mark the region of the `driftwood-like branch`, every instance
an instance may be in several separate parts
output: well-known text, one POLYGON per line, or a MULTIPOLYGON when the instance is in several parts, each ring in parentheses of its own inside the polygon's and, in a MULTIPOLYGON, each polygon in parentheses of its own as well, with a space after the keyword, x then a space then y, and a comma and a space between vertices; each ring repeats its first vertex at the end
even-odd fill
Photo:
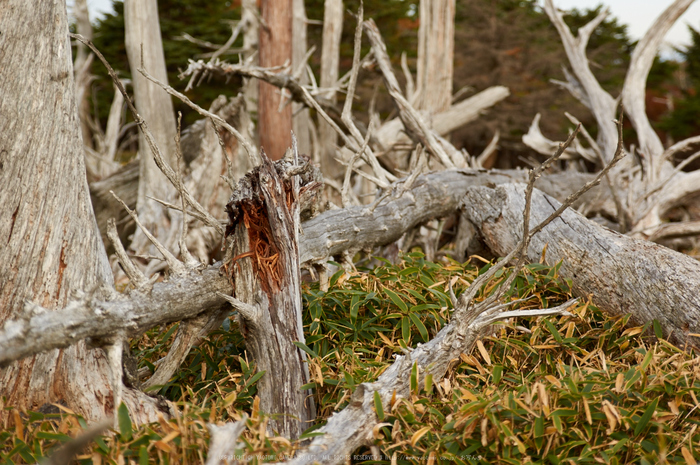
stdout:
MULTIPOLYGON (((118 236, 116 225, 114 219, 109 219, 108 226, 107 235, 115 248, 115 252, 123 270, 135 288, 142 290, 147 288, 150 284, 148 279, 128 256, 118 236)), ((115 194, 114 198, 118 198, 115 194)))
MULTIPOLYGON (((539 123, 541 118, 541 114, 537 113, 531 124, 527 134, 522 137, 523 143, 539 153, 548 156, 556 150, 559 144, 545 137, 540 128, 539 123)), ((590 161, 596 161, 593 155, 587 150, 581 147, 571 146, 566 149, 561 159, 564 160, 576 159, 580 156, 590 161), (579 148, 584 150, 578 150, 579 148)))
POLYGON ((363 23, 365 32, 372 46, 375 58, 382 73, 385 85, 397 108, 401 119, 409 135, 419 142, 447 168, 455 168, 454 158, 450 158, 419 113, 408 101, 403 94, 396 78, 384 43, 378 28, 372 19, 363 23))
POLYGON ((378 394, 385 409, 389 410, 393 395, 397 398, 408 397, 410 393, 410 380, 412 368, 416 366, 420 377, 419 384, 424 382, 426 375, 432 375, 434 380, 440 380, 444 375, 450 362, 459 354, 468 352, 487 326, 497 321, 514 316, 535 316, 559 314, 568 314, 567 311, 577 300, 571 300, 555 308, 534 310, 526 312, 517 311, 490 314, 482 313, 486 310, 479 305, 468 307, 456 308, 452 322, 441 330, 432 340, 410 351, 407 355, 397 356, 396 360, 374 383, 361 383, 350 398, 350 405, 343 410, 331 416, 325 426, 315 432, 326 433, 314 439, 309 446, 298 453, 298 457, 285 463, 296 465, 317 463, 338 464, 345 463, 355 450, 374 441, 373 430, 379 422, 375 408, 375 394, 378 394))
POLYGON ((123 207, 136 223, 150 241, 161 254, 168 265, 172 273, 179 276, 186 274, 187 270, 184 264, 177 259, 164 245, 145 228, 139 219, 137 214, 132 210, 120 199, 112 192, 115 198, 121 203, 123 207))
POLYGON ((649 234, 648 240, 655 242, 658 242, 666 240, 687 237, 700 236, 700 221, 689 221, 687 222, 683 222, 665 223, 649 234))
MULTIPOLYGON (((524 264, 524 252, 533 236, 561 212, 557 211, 529 232, 530 201, 535 182, 547 166, 561 156, 577 135, 575 131, 546 162, 530 172, 525 198, 525 207, 522 214, 523 224, 520 240, 507 256, 473 281, 467 291, 457 300, 450 286, 450 294, 454 307, 450 323, 425 345, 420 345, 401 356, 373 383, 362 383, 351 396, 349 406, 329 419, 327 424, 317 431, 325 435, 316 438, 290 463, 299 464, 313 463, 319 460, 329 464, 344 463, 358 447, 369 445, 373 439, 373 431, 381 420, 376 411, 376 401, 381 401, 382 405, 390 405, 393 400, 410 395, 411 371, 416 370, 419 384, 430 374, 437 383, 442 379, 450 363, 462 353, 468 352, 486 328, 498 320, 512 316, 569 315, 567 311, 578 299, 571 300, 556 308, 527 311, 500 311, 518 302, 498 303, 524 264), (501 284, 499 290, 480 302, 475 303, 474 299, 480 290, 516 255, 520 255, 517 265, 507 280, 501 284)), ((572 198, 584 194, 585 187, 572 194, 572 198)))
MULTIPOLYGON (((479 118, 487 109, 492 107, 510 95, 509 89, 502 86, 493 86, 453 105, 444 112, 437 113, 431 116, 431 129, 440 136, 444 136, 461 127, 479 118)), ((392 144, 409 142, 409 138, 403 134, 404 127, 400 118, 395 118, 383 124, 377 132, 377 139, 385 148, 389 148, 392 144)))
MULTIPOLYGON (((476 170, 451 170, 419 176, 408 191, 399 197, 380 204, 372 211, 363 206, 358 206, 328 211, 302 224, 304 232, 300 246, 301 263, 313 263, 322 262, 347 250, 367 250, 396 241, 408 230, 429 220, 446 216, 456 211, 469 186, 523 182, 527 181, 527 172, 522 170, 480 172, 476 170)), ((543 177, 537 182, 537 187, 562 200, 592 179, 593 175, 578 173, 562 173, 543 177)), ((590 205, 595 204, 614 215, 615 207, 610 199, 607 187, 597 187, 580 200, 590 205), (604 206, 599 199, 604 199, 604 206)))
POLYGON ((202 108, 193 102, 187 97, 170 86, 159 81, 142 69, 138 69, 147 79, 163 88, 166 92, 175 97, 203 116, 211 119, 223 127, 233 135, 245 149, 249 157, 249 161, 253 166, 259 163, 257 152, 249 140, 240 133, 240 132, 219 116, 202 108))
POLYGON ((0 368, 11 362, 46 350, 68 347, 83 339, 108 340, 116 331, 123 330, 129 338, 138 337, 152 327, 195 317, 202 312, 215 310, 228 305, 225 299, 216 293, 232 294, 232 287, 228 280, 219 274, 219 265, 213 265, 200 272, 192 270, 185 276, 154 284, 150 293, 133 292, 127 296, 118 296, 111 300, 101 299, 97 296, 71 302, 64 310, 48 311, 32 303, 27 303, 26 316, 21 319, 7 321, 0 332, 0 368))
MULTIPOLYGON (((107 69, 110 76, 115 84, 123 95, 128 107, 145 138, 150 148, 156 164, 173 186, 183 193, 188 204, 206 219, 206 224, 216 229, 223 234, 223 228, 219 223, 197 200, 193 198, 189 192, 182 184, 174 170, 168 165, 163 157, 147 124, 139 115, 131 99, 124 88, 116 73, 92 42, 87 40, 78 34, 71 34, 70 36, 88 46, 96 55, 101 61, 107 69)), ((156 81, 144 72, 147 78, 156 81)), ((218 116, 212 115, 217 118, 218 116)))
MULTIPOLYGON (((666 34, 680 16, 684 13, 694 0, 676 0, 660 15, 644 36, 637 44, 632 54, 629 67, 621 95, 622 102, 638 137, 641 151, 646 157, 651 157, 652 165, 664 150, 662 142, 652 127, 646 114, 645 101, 645 91, 647 78, 662 41, 666 34)), ((652 166, 652 176, 656 176, 656 169, 652 166)))
MULTIPOLYGON (((343 122, 360 147, 358 154, 361 158, 365 155, 375 175, 382 183, 387 184, 389 180, 397 180, 393 177, 388 177, 385 171, 380 165, 368 142, 371 131, 367 132, 366 142, 362 142, 364 138, 359 130, 354 124, 352 116, 352 105, 355 95, 355 91, 360 69, 363 14, 363 7, 361 3, 358 12, 357 24, 354 41, 354 47, 353 64, 347 90, 347 93, 341 116, 343 122)), ((352 163, 348 166, 352 169, 352 163)))
MULTIPOLYGON (((276 69, 271 69, 252 66, 247 63, 233 64, 216 60, 212 62, 206 62, 202 60, 194 61, 190 60, 187 69, 180 74, 180 78, 189 77, 197 77, 205 73, 226 78, 233 76, 241 76, 247 78, 254 78, 288 91, 293 101, 298 102, 315 109, 320 108, 324 111, 337 127, 341 127, 346 129, 341 117, 341 113, 333 102, 319 95, 314 95, 290 74, 276 69)), ((355 118, 353 121, 363 135, 366 134, 366 128, 364 124, 355 118)))
POLYGON ((662 156, 663 159, 672 161, 675 157, 684 155, 691 154, 700 150, 700 136, 695 136, 676 143, 667 149, 665 151, 662 156))
POLYGON ((247 416, 245 414, 241 420, 231 423, 227 423, 221 426, 213 424, 206 424, 210 434, 210 447, 207 454, 207 460, 206 465, 218 465, 222 463, 240 463, 235 456, 236 449, 242 448, 238 440, 241 434, 245 431, 246 427, 247 416))
POLYGON ((583 27, 578 30, 578 34, 575 38, 563 18, 563 13, 556 9, 552 0, 545 0, 544 9, 559 33, 571 66, 580 86, 580 90, 583 94, 582 98, 589 103, 589 107, 595 116, 599 128, 598 143, 603 152, 606 164, 612 159, 615 150, 617 139, 615 127, 612 121, 615 117, 615 113, 618 102, 608 92, 603 89, 591 71, 586 54, 586 47, 594 29, 602 23, 609 13, 607 9, 603 9, 599 15, 583 27))
POLYGON ((184 320, 181 322, 174 340, 166 356, 160 360, 153 375, 142 384, 142 389, 147 393, 152 387, 165 385, 179 368, 189 353, 191 348, 199 344, 204 337, 214 330, 220 327, 223 322, 230 312, 225 304, 214 311, 205 311, 193 318, 184 320))

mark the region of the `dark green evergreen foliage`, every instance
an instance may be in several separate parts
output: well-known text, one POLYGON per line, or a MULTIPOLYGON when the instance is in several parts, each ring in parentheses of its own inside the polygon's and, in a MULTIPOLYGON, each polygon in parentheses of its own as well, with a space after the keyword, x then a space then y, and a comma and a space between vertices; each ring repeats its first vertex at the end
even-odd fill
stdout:
POLYGON ((665 91, 672 82, 676 79, 675 74, 679 71, 680 67, 679 63, 673 60, 661 59, 658 55, 655 59, 647 79, 647 90, 658 92, 665 91))
MULTIPOLYGON (((614 96, 618 95, 622 87, 632 51, 635 45, 631 40, 627 31, 627 25, 621 24, 614 16, 608 16, 595 30, 591 35, 587 49, 587 54, 591 64, 591 69, 602 86, 614 96)), ((593 9, 579 10, 574 8, 565 19, 574 34, 578 34, 578 29, 593 20, 604 9, 602 4, 593 9)))
POLYGON ((674 139, 678 140, 700 134, 700 97, 696 93, 696 89, 692 89, 682 93, 683 97, 675 102, 675 107, 673 112, 665 117, 658 125, 659 129, 668 132, 674 139))
MULTIPOLYGON (((379 25, 389 53, 390 57, 398 63, 401 52, 405 51, 411 56, 415 57, 417 40, 416 33, 418 25, 415 21, 417 15, 418 1, 411 2, 399 0, 368 0, 363 2, 364 14, 365 19, 372 18, 379 25)), ((360 7, 360 0, 347 0, 342 3, 345 10, 341 43, 341 73, 348 71, 351 67, 352 63, 354 34, 357 22, 355 15, 360 7)), ((309 46, 313 44, 317 46, 317 52, 311 64, 316 67, 320 66, 320 61, 323 26, 309 26, 307 34, 309 46)), ((323 20, 324 14, 324 0, 305 0, 307 17, 314 20, 323 20)), ((366 39, 363 44, 363 54, 370 50, 366 39)))
POLYGON ((700 31, 688 24, 688 28, 691 36, 691 44, 685 49, 677 50, 685 60, 686 64, 686 70, 687 76, 692 86, 697 88, 700 83, 700 31))
POLYGON ((478 92, 496 84, 510 88, 511 96, 478 120, 459 130, 453 136, 453 142, 464 147, 472 154, 478 154, 489 142, 496 130, 500 131, 501 139, 497 167, 506 168, 519 164, 519 156, 528 156, 532 153, 522 142, 521 138, 538 112, 542 114, 541 129, 549 138, 564 138, 569 123, 561 116, 565 110, 573 113, 590 127, 591 123, 587 118, 590 112, 577 103, 568 93, 551 84, 549 79, 563 79, 561 66, 568 63, 558 35, 547 16, 535 0, 500 0, 489 2, 478 0, 457 1, 455 36, 454 91, 469 86, 478 92))
POLYGON ((700 88, 700 31, 688 25, 692 43, 684 49, 676 49, 683 59, 684 70, 687 81, 680 91, 680 98, 675 99, 673 112, 665 117, 659 124, 659 128, 667 132, 675 139, 681 139, 700 134, 700 96, 697 95, 700 88))
MULTIPOLYGON (((162 38, 170 85, 182 92, 188 82, 178 79, 178 72, 187 67, 187 60, 211 51, 185 40, 177 39, 185 32, 198 39, 215 44, 224 44, 231 35, 230 21, 240 20, 240 8, 232 5, 231 1, 213 0, 158 0, 158 6, 162 38)), ((126 78, 131 77, 124 41, 124 7, 122 1, 113 0, 113 13, 109 13, 94 22, 94 43, 120 75, 126 78)), ((94 84, 98 114, 103 125, 106 121, 112 96, 112 84, 103 66, 97 62, 93 67, 93 73, 98 77, 94 84)), ((220 94, 234 95, 238 92, 235 84, 230 85, 213 81, 204 83, 188 93, 188 97, 205 108, 220 94)), ((174 100, 176 111, 181 111, 186 122, 191 122, 197 119, 190 109, 178 100, 174 100)), ((243 43, 240 37, 234 47, 238 47, 243 43)))

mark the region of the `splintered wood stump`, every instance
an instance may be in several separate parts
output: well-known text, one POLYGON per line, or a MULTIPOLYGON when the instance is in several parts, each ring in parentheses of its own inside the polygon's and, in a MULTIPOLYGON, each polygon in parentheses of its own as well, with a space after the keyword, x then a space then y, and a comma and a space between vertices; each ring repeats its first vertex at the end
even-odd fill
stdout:
POLYGON ((298 241, 300 209, 299 198, 319 186, 313 168, 305 162, 307 171, 299 176, 289 175, 303 170, 291 160, 285 159, 272 163, 261 149, 262 164, 242 178, 226 209, 230 217, 225 237, 232 238, 229 254, 232 258, 224 265, 234 281, 235 297, 239 302, 233 305, 238 309, 240 329, 246 340, 246 344, 257 365, 257 369, 266 373, 257 383, 261 410, 274 416, 270 426, 276 433, 292 439, 298 438, 315 418, 315 408, 309 391, 300 388, 309 382, 305 353, 295 345, 295 341, 304 342, 302 321, 301 280, 298 241))

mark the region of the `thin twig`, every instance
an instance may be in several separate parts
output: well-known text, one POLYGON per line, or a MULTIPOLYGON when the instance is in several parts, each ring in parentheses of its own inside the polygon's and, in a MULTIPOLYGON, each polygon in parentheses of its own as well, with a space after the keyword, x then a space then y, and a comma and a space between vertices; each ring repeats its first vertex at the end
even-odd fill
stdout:
POLYGON ((148 279, 128 256, 118 235, 114 218, 110 218, 108 221, 107 235, 114 247, 117 258, 124 272, 130 280, 136 289, 144 289, 150 284, 148 279))
POLYGON ((219 233, 223 235, 224 229, 212 215, 191 195, 187 189, 178 185, 177 177, 173 169, 166 163, 154 138, 148 127, 147 123, 138 113, 131 99, 124 88, 115 71, 91 41, 78 34, 69 33, 70 37, 75 38, 89 47, 102 62, 107 69, 110 76, 119 90, 123 95, 129 109, 131 111, 135 121, 141 130, 151 150, 156 164, 166 177, 176 188, 184 193, 187 201, 203 218, 205 223, 215 228, 219 233))
MULTIPOLYGON (((181 234, 178 243, 180 250, 180 254, 184 262, 188 266, 195 267, 199 265, 199 262, 192 256, 187 247, 186 242, 188 223, 184 193, 180 192, 180 196, 182 208, 182 217, 181 234)), ((182 182, 182 163, 183 157, 181 149, 181 124, 182 116, 181 112, 178 112, 177 131, 175 140, 176 144, 177 166, 177 178, 179 186, 184 186, 182 182)))
MULTIPOLYGON (((364 139, 356 126, 352 118, 352 105, 355 93, 360 68, 361 48, 363 24, 363 4, 361 3, 358 10, 357 17, 357 24, 354 39, 354 46, 353 63, 345 101, 341 115, 341 119, 358 143, 364 139)), ((382 168, 373 152, 367 143, 362 143, 363 148, 359 152, 360 157, 366 154, 365 159, 369 164, 378 179, 387 182, 396 180, 396 178, 390 175, 386 170, 382 168)))
POLYGON ((187 270, 183 263, 178 260, 159 240, 152 235, 139 219, 137 214, 129 208, 127 204, 112 191, 110 189, 110 192, 117 201, 122 204, 123 207, 140 228, 146 236, 161 254, 170 268, 172 274, 185 275, 187 270))
POLYGON ((577 131, 576 129, 563 144, 562 142, 554 155, 537 167, 531 170, 528 185, 526 189, 525 206, 523 214, 524 222, 522 238, 514 249, 510 252, 501 260, 492 266, 483 274, 478 277, 462 295, 459 300, 459 310, 465 312, 470 306, 477 294, 483 286, 494 277, 496 273, 500 270, 515 257, 519 258, 517 267, 498 292, 494 293, 480 304, 488 308, 492 304, 505 292, 516 275, 522 265, 520 258, 521 251, 526 248, 532 236, 538 232, 537 228, 528 233, 529 227, 530 204, 532 191, 536 180, 548 166, 561 156, 571 144, 576 136, 577 131))
POLYGON ((170 86, 163 83, 148 73, 144 68, 137 70, 145 77, 152 82, 158 85, 171 95, 175 96, 184 103, 203 116, 208 117, 216 121, 238 139, 241 144, 245 148, 252 166, 256 166, 259 162, 257 152, 250 142, 237 130, 230 125, 221 117, 209 111, 205 110, 198 105, 194 103, 187 97, 170 86))

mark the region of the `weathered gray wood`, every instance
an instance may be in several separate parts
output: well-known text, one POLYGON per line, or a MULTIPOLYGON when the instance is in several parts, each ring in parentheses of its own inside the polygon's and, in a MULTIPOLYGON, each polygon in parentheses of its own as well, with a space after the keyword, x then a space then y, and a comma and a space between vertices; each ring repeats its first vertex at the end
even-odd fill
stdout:
MULTIPOLYGON (((561 278, 571 279, 575 294, 584 298, 591 297, 594 304, 611 315, 630 314, 632 324, 642 325, 655 319, 660 322, 665 338, 678 346, 700 348, 700 339, 690 335, 700 333, 700 294, 696 291, 700 286, 700 262, 688 256, 651 242, 632 238, 609 230, 590 221, 569 208, 560 218, 555 220, 532 239, 528 252, 529 260, 539 261, 546 246, 546 263, 553 264, 563 261, 560 271, 561 278)), ((485 241, 497 255, 505 255, 517 244, 522 228, 524 201, 524 186, 520 184, 505 184, 495 188, 477 187, 468 189, 464 202, 464 212, 480 231, 485 241)), ((554 199, 536 190, 532 198, 531 228, 550 215, 560 204, 554 199)))
MULTIPOLYGON (((183 182, 194 197, 198 201, 213 215, 220 218, 224 217, 224 209, 230 193, 229 187, 221 176, 229 176, 236 180, 251 168, 250 162, 237 140, 221 127, 217 130, 210 119, 200 119, 181 132, 181 149, 184 161, 183 172, 183 182), (229 169, 225 160, 227 156, 233 160, 229 169)), ((90 192, 98 226, 102 234, 102 237, 109 254, 113 251, 111 243, 106 240, 107 221, 111 218, 116 218, 120 228, 120 237, 124 243, 128 245, 127 236, 134 232, 133 223, 127 229, 121 226, 128 215, 110 191, 112 191, 132 209, 136 209, 139 180, 139 161, 132 161, 104 179, 90 184, 90 192)), ((247 116, 242 96, 228 99, 220 95, 212 104, 209 110, 246 135, 247 116)), ((209 253, 220 247, 220 237, 210 234, 206 227, 189 228, 188 244, 201 262, 209 262, 209 253)))
POLYGON ((192 271, 188 276, 154 284, 150 293, 134 292, 128 295, 109 298, 99 294, 88 296, 85 300, 71 301, 63 310, 50 312, 31 304, 17 311, 17 318, 6 322, 0 333, 0 366, 6 366, 8 362, 49 349, 68 347, 84 339, 92 338, 97 345, 101 340, 110 338, 115 332, 124 332, 127 337, 138 337, 152 327, 195 317, 205 310, 216 311, 226 305, 226 300, 216 293, 230 294, 233 290, 228 280, 220 275, 219 266, 211 266, 200 272, 192 271))
MULTIPOLYGON (((292 100, 303 103, 311 108, 320 107, 338 127, 347 129, 339 111, 332 102, 320 96, 312 96, 300 83, 296 78, 289 73, 272 70, 240 63, 232 64, 224 62, 211 63, 199 60, 190 62, 187 69, 182 73, 181 77, 191 76, 191 83, 202 75, 212 74, 217 76, 228 77, 238 75, 248 78, 254 78, 268 83, 276 87, 286 89, 291 95, 292 100)), ((360 121, 353 118, 353 123, 364 136, 367 130, 365 125, 360 121)))
MULTIPOLYGON (((232 236, 231 261, 226 263, 227 272, 232 274, 235 284, 235 298, 239 303, 239 324, 248 349, 256 363, 257 371, 266 373, 257 383, 262 411, 281 417, 272 420, 270 427, 289 439, 297 439, 315 418, 314 404, 309 392, 301 390, 301 386, 310 382, 305 353, 294 345, 294 341, 305 342, 302 323, 301 282, 298 238, 299 230, 299 179, 288 176, 286 171, 295 167, 286 159, 273 165, 261 149, 262 164, 242 178, 227 207, 230 220, 226 233, 232 236)), ((321 187, 312 181, 302 189, 311 189, 321 187)))
MULTIPOLYGON (((325 90, 322 96, 331 103, 336 103, 336 90, 338 75, 340 43, 343 23, 343 0, 325 0, 323 24, 320 86, 325 90)), ((325 179, 338 179, 343 173, 345 169, 335 160, 336 152, 337 135, 332 127, 322 120, 318 123, 319 141, 319 150, 321 158, 321 170, 325 179)))
MULTIPOLYGON (((621 215, 629 218, 628 225, 632 235, 643 238, 654 236, 664 217, 671 208, 698 198, 700 173, 696 171, 691 173, 678 172, 668 160, 660 140, 652 128, 645 111, 645 85, 651 66, 665 34, 680 16, 692 4, 694 0, 676 0, 667 7, 635 47, 620 98, 616 99, 603 89, 591 71, 586 54, 586 46, 592 33, 604 20, 609 12, 605 9, 589 23, 579 28, 576 38, 564 20, 563 13, 555 8, 553 0, 545 0, 544 9, 559 33, 574 74, 564 69, 568 83, 560 83, 591 110, 598 124, 597 150, 605 161, 610 161, 617 142, 613 120, 620 99, 624 104, 624 110, 629 116, 639 138, 641 170, 635 167, 631 157, 615 169, 610 176, 616 188, 625 189, 627 195, 619 195, 621 215)), ((668 152, 684 148, 682 143, 668 152)))
MULTIPOLYGON (((90 112, 90 104, 87 98, 92 80, 90 73, 90 69, 92 58, 89 54, 87 48, 82 44, 78 43, 76 49, 76 55, 74 63, 74 74, 76 85, 76 100, 78 104, 83 141, 86 146, 93 148, 92 132, 89 124, 90 112)), ((73 7, 73 13, 75 17, 77 32, 92 41, 92 26, 90 22, 87 0, 75 0, 73 7)), ((94 160, 87 159, 86 162, 88 173, 92 172, 97 174, 101 174, 99 168, 99 161, 97 166, 90 167, 89 163, 94 160)))
POLYGON ((498 311, 498 305, 487 307, 479 304, 473 305, 469 302, 460 301, 455 307, 451 323, 445 327, 428 343, 420 345, 403 356, 397 356, 395 362, 379 376, 376 382, 360 384, 352 394, 349 405, 343 410, 332 415, 325 426, 316 431, 325 435, 317 437, 306 447, 297 453, 297 457, 284 463, 297 465, 321 463, 326 464, 340 464, 347 463, 352 455, 359 447, 370 445, 374 442, 374 430, 380 422, 375 409, 375 392, 379 396, 386 412, 394 399, 410 397, 410 384, 411 372, 415 364, 419 375, 418 386, 423 384, 427 375, 432 375, 434 382, 439 382, 443 377, 450 363, 461 354, 469 351, 485 329, 492 323, 506 318, 566 314, 566 310, 574 304, 575 299, 553 308, 528 311, 498 311))
MULTIPOLYGON (((292 20, 292 63, 293 75, 299 79, 300 84, 305 85, 309 85, 309 76, 307 72, 307 24, 308 20, 304 3, 304 0, 292 0, 293 19, 292 20)), ((293 128, 297 141, 300 153, 311 154, 311 141, 310 124, 312 124, 310 117, 310 110, 302 104, 298 102, 292 102, 293 128)))
MULTIPOLYGON (((443 217, 455 212, 467 190, 471 186, 527 181, 527 172, 520 170, 499 171, 451 170, 419 176, 411 188, 398 198, 389 197, 371 212, 367 206, 357 206, 328 211, 302 224, 303 234, 300 250, 301 262, 307 264, 317 262, 323 263, 331 257, 336 256, 347 250, 354 251, 367 250, 396 241, 408 230, 428 220, 443 217)), ((576 173, 563 173, 541 177, 536 186, 562 199, 582 186, 593 177, 576 173)), ((601 186, 586 193, 579 202, 595 203, 605 188, 601 186)), ((608 208, 614 209, 614 205, 607 204, 608 208)))
POLYGON ((449 156, 430 129, 423 118, 403 95, 397 80, 394 74, 387 50, 378 28, 371 18, 363 23, 363 29, 371 44, 375 59, 382 74, 384 83, 399 113, 400 118, 407 132, 411 138, 420 143, 447 168, 464 165, 463 160, 458 160, 459 154, 455 155, 456 151, 453 147, 449 156))
MULTIPOLYGON (((257 5, 257 0, 242 0, 241 7, 241 21, 246 23, 244 32, 243 43, 244 52, 243 55, 245 62, 254 65, 258 65, 257 55, 259 40, 259 13, 257 5)), ((258 90, 258 83, 250 78, 244 81, 244 97, 246 102, 246 106, 251 113, 257 114, 258 90)))
POLYGON ((227 423, 223 426, 219 426, 215 424, 206 424, 210 434, 210 447, 208 452, 206 465, 219 465, 223 463, 241 463, 233 457, 236 455, 236 449, 243 449, 238 440, 239 436, 246 430, 246 425, 247 415, 244 414, 242 419, 233 423, 227 423))
MULTIPOLYGON (((137 70, 142 68, 166 85, 168 81, 160 27, 157 0, 125 0, 124 5, 125 37, 127 53, 131 70, 135 101, 139 115, 148 123, 149 127, 165 161, 172 167, 176 167, 176 152, 175 147, 176 125, 174 110, 171 97, 157 85, 150 81, 137 70)), ((137 204, 140 219, 151 232, 165 241, 170 234, 167 210, 151 198, 172 201, 175 197, 175 190, 156 164, 144 135, 140 131, 139 137, 140 179, 137 204)), ((140 252, 156 253, 141 231, 137 230, 131 247, 140 252)))
MULTIPOLYGON (((661 14, 637 44, 633 52, 621 95, 623 105, 638 136, 641 153, 650 158, 655 165, 664 162, 658 159, 665 150, 659 137, 652 127, 646 113, 646 84, 647 78, 662 42, 667 33, 677 20, 695 0, 676 0, 661 14)), ((650 175, 654 178, 658 175, 659 167, 652 166, 650 175)))
POLYGON ((107 225, 110 218, 115 218, 120 225, 121 237, 124 242, 127 235, 134 232, 134 227, 125 228, 123 221, 128 218, 128 214, 110 192, 112 191, 131 208, 135 209, 137 200, 139 175, 139 161, 132 161, 119 169, 103 180, 97 181, 90 184, 90 194, 97 224, 104 244, 110 254, 113 250, 111 244, 107 239, 107 225))
MULTIPOLYGON (((157 325, 196 317, 203 312, 216 312, 225 303, 225 299, 215 293, 231 294, 233 290, 227 279, 219 274, 220 263, 208 267, 202 271, 192 271, 186 276, 155 284, 149 294, 135 293, 121 299, 109 301, 100 295, 87 296, 85 301, 72 303, 58 315, 42 314, 27 317, 26 321, 17 322, 0 330, 0 364, 53 348, 65 347, 83 338, 103 338, 117 328, 123 329, 130 335, 137 335, 157 325), (92 309, 101 309, 105 324, 95 321, 92 309), (69 336, 64 334, 69 326, 71 330, 69 336)), ((300 263, 307 265, 322 263, 349 250, 353 251, 385 245, 397 240, 408 230, 425 221, 453 213, 470 187, 525 181, 527 176, 526 171, 490 172, 467 170, 454 170, 418 176, 412 188, 398 198, 389 198, 372 211, 360 206, 327 211, 302 224, 303 232, 299 244, 300 263)), ((580 188, 590 177, 564 173, 542 177, 536 184, 546 191, 563 198, 580 188)), ((593 202, 600 193, 600 187, 583 196, 584 201, 593 202)))
MULTIPOLYGON (((73 292, 82 291, 101 295, 101 290, 112 287, 111 270, 99 236, 89 198, 76 100, 65 2, 60 0, 37 2, 11 0, 3 4, 0 25, 2 40, 0 96, 0 201, 3 211, 0 221, 0 321, 8 334, 8 321, 22 317, 25 302, 35 302, 46 310, 42 317, 53 318, 61 313, 53 309, 66 307, 73 292)), ((52 350, 7 366, 0 373, 0 396, 6 396, 7 404, 22 409, 62 401, 89 420, 98 420, 113 411, 109 366, 102 350, 90 350, 83 341, 63 351, 52 350)), ((136 421, 156 420, 156 403, 142 393, 126 389, 123 397, 136 421)), ((71 330, 64 330, 66 337, 71 338, 71 330)))
POLYGON ((102 143, 101 151, 106 159, 113 161, 117 152, 119 138, 119 134, 121 127, 121 116, 124 105, 124 97, 114 85, 114 95, 109 114, 105 130, 104 139, 102 143))
MULTIPOLYGON (((492 107, 510 95, 509 89, 502 86, 492 86, 431 116, 431 129, 439 135, 444 136, 478 118, 486 110, 492 107)), ((386 148, 398 143, 406 143, 411 140, 403 133, 404 126, 400 118, 394 118, 381 126, 377 132, 377 140, 386 148)), ((551 149, 550 154, 555 151, 551 149)))
MULTIPOLYGON (((581 97, 592 112, 597 121, 599 130, 597 143, 601 148, 605 162, 612 160, 617 142, 617 132, 613 122, 618 103, 608 92, 603 89, 591 71, 586 54, 586 48, 591 35, 595 29, 605 20, 609 13, 609 9, 603 9, 597 17, 583 27, 579 28, 576 38, 563 19, 563 12, 557 10, 552 0, 545 0, 544 9, 559 33, 563 45, 576 78, 577 82, 570 82, 572 88, 580 89, 582 93, 581 97)), ((573 81, 573 76, 567 75, 573 81)))
POLYGON ((456 5, 455 0, 421 0, 419 10, 420 24, 418 34, 418 49, 416 91, 417 96, 406 95, 410 102, 415 104, 417 109, 437 113, 447 110, 451 104, 452 95, 455 15, 456 5))

